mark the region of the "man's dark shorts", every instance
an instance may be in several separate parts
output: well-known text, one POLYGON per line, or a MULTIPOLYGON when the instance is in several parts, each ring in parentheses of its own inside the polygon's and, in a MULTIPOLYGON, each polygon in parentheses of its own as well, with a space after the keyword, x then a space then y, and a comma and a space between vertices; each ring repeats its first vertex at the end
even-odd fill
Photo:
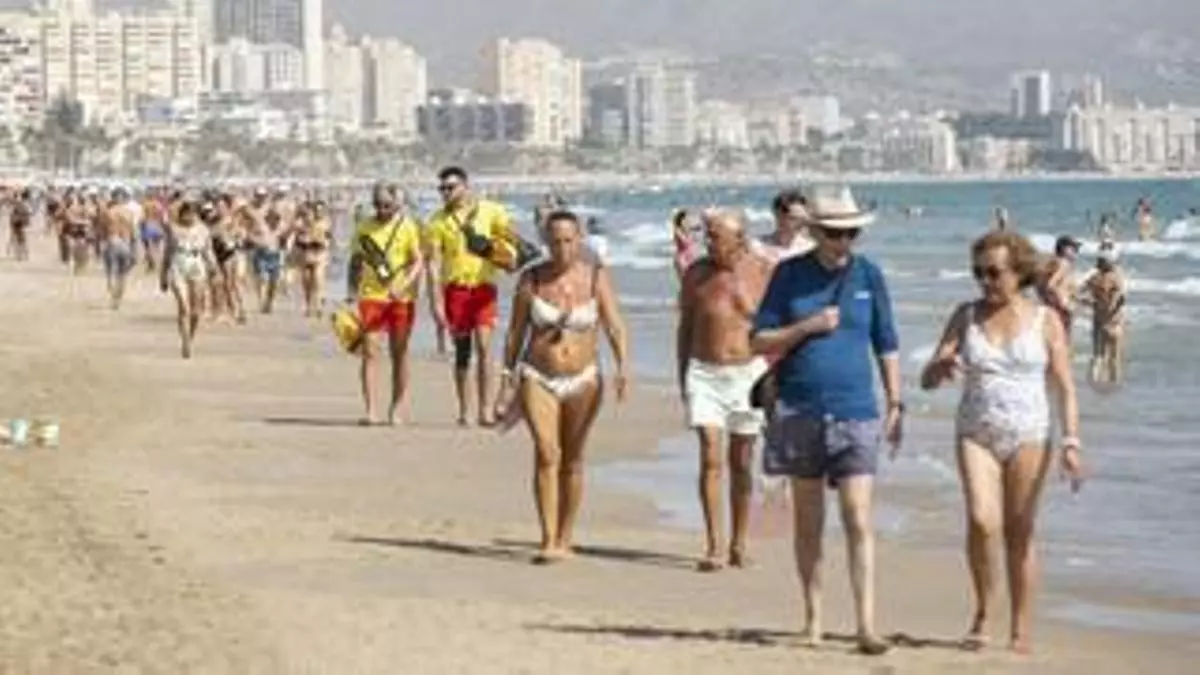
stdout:
POLYGON ((764 472, 768 475, 807 479, 827 479, 831 487, 836 487, 841 479, 857 476, 875 474, 881 440, 881 426, 879 420, 843 421, 817 419, 796 415, 776 416, 766 429, 763 458, 764 472))

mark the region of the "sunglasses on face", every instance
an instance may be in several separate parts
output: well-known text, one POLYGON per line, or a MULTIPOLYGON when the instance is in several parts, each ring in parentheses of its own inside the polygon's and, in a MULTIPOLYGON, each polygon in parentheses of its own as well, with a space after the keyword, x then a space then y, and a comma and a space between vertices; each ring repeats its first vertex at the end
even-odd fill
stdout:
POLYGON ((853 241, 857 239, 860 234, 861 230, 857 228, 831 228, 821 227, 819 229, 823 237, 832 240, 844 240, 853 241))
POLYGON ((444 183, 437 186, 437 191, 444 194, 452 193, 458 188, 460 184, 456 183, 444 183))
POLYGON ((1007 270, 996 266, 987 266, 987 267, 973 266, 972 272, 975 279, 981 281, 985 280, 994 282, 1000 279, 1007 270))

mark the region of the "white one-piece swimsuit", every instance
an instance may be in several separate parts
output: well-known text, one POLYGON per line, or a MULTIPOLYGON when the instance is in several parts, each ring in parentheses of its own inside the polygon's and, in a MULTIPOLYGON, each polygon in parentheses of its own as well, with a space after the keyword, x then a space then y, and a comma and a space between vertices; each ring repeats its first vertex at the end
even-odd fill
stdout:
POLYGON ((1045 307, 1039 306, 1029 324, 1008 345, 998 346, 990 342, 975 318, 974 306, 971 308, 960 354, 964 368, 964 386, 957 416, 957 432, 959 437, 973 441, 992 450, 1001 461, 1011 458, 1023 444, 1044 445, 1049 436, 1050 422, 1046 372, 1049 359, 1044 337, 1045 307))

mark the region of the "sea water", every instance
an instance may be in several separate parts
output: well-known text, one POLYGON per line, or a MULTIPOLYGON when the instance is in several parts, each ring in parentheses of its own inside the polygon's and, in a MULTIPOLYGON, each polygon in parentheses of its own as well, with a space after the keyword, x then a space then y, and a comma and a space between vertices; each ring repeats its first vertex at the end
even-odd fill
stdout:
MULTIPOLYGON (((1085 241, 1079 272, 1094 265, 1094 224, 1102 212, 1118 213, 1122 240, 1134 237, 1131 210, 1141 196, 1150 199, 1163 234, 1158 242, 1122 242, 1119 261, 1130 280, 1127 380, 1118 392, 1099 395, 1083 383, 1090 348, 1086 315, 1075 327, 1076 366, 1085 454, 1092 477, 1080 495, 1072 495, 1057 481, 1050 482, 1039 528, 1050 573, 1069 571, 1102 583, 1131 584, 1150 591, 1200 597, 1200 577, 1193 562, 1200 549, 1200 531, 1193 519, 1200 511, 1200 411, 1200 223, 1182 218, 1189 208, 1200 207, 1200 181, 1070 181, 1043 182, 860 184, 854 189, 860 201, 877 203, 879 217, 860 240, 861 250, 884 268, 899 321, 906 400, 914 414, 905 427, 910 437, 933 438, 946 434, 944 443, 928 442, 888 469, 881 479, 927 486, 945 497, 946 508, 960 509, 947 423, 959 394, 952 389, 925 395, 916 388, 917 375, 955 306, 976 296, 968 255, 969 243, 987 229, 994 207, 1006 208, 1015 227, 1048 253, 1057 235, 1070 234, 1085 241), (905 207, 921 207, 921 216, 906 217, 905 207)), ((769 204, 776 187, 630 190, 565 195, 597 217, 608 241, 610 264, 630 330, 632 358, 640 375, 671 384, 674 370, 674 297, 678 287, 672 269, 668 214, 677 206, 700 208, 712 204, 744 208, 757 233, 771 229, 769 204)), ((607 466, 598 473, 599 481, 656 497, 670 524, 695 528, 699 511, 695 499, 696 458, 690 437, 666 438, 655 462, 607 466)), ((513 197, 508 205, 531 237, 532 197, 513 197)), ((883 510, 883 525, 903 536, 905 515, 883 510)), ((418 341, 429 344, 428 320, 418 341)))

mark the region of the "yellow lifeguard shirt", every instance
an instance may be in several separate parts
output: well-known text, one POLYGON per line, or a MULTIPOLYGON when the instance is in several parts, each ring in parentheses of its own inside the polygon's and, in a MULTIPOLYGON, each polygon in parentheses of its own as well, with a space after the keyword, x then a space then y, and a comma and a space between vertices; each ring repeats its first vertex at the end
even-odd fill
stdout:
POLYGON ((495 241, 511 237, 512 221, 505 207, 498 203, 482 199, 464 206, 451 213, 444 207, 430 217, 427 228, 428 244, 431 253, 441 258, 440 280, 442 284, 453 284, 471 287, 492 283, 498 271, 495 265, 471 253, 466 247, 466 236, 461 229, 474 209, 475 213, 470 224, 479 235, 495 241))
MULTIPOLYGON (((398 218, 383 222, 372 217, 362 221, 357 225, 351 245, 351 255, 363 254, 362 237, 368 237, 381 249, 385 251, 388 263, 394 274, 399 274, 420 255, 420 236, 418 224, 410 217, 398 218)), ((362 264, 358 287, 358 295, 360 299, 371 300, 387 300, 391 297, 388 286, 381 280, 373 267, 369 264, 362 264)), ((396 298, 405 301, 412 301, 415 296, 416 284, 411 284, 396 298)))

